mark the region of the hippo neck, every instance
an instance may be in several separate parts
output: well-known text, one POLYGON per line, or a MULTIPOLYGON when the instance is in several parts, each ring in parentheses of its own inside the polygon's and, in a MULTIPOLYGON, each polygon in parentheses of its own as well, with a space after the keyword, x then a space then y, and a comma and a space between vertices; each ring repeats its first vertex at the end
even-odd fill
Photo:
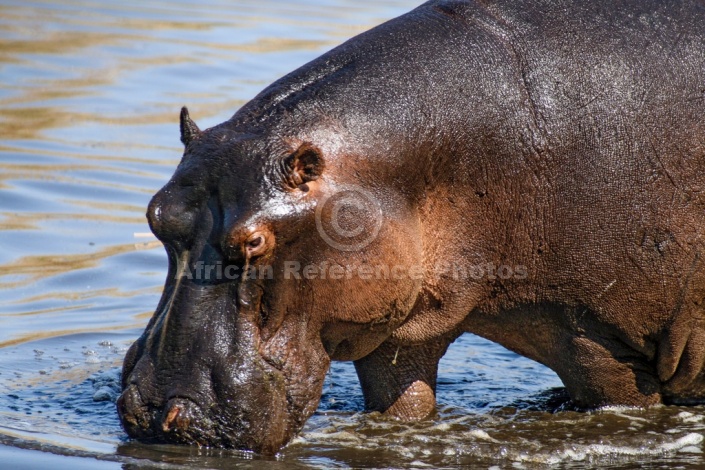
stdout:
MULTIPOLYGON (((429 17, 443 17, 447 13, 427 4, 401 17, 354 38, 273 83, 238 111, 227 124, 231 127, 290 140, 319 126, 330 126, 331 122, 343 130, 345 142, 371 163, 400 167, 385 169, 384 174, 395 173, 405 187, 421 182, 428 183, 453 173, 453 166, 469 166, 459 156, 475 155, 479 158, 493 143, 510 141, 509 135, 527 127, 528 114, 519 116, 515 110, 524 107, 513 66, 516 62, 486 27, 469 21, 455 22, 428 21, 429 17), (495 92, 496 85, 515 81, 501 88, 511 90, 498 97, 495 92), (458 142, 474 144, 476 148, 457 148, 458 142), (468 41, 458 44, 458 37, 467 37, 468 41)), ((466 14, 487 15, 480 11, 466 14)))

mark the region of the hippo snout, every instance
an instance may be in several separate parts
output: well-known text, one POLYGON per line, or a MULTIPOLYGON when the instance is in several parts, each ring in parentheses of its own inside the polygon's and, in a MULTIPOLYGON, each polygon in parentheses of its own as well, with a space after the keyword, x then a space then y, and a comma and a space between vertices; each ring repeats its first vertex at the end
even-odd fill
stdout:
MULTIPOLYGON (((160 442, 178 444, 194 444, 206 447, 224 445, 225 440, 222 431, 194 400, 182 397, 177 397, 166 400, 161 404, 151 403, 141 396, 136 385, 132 384, 126 388, 117 401, 117 408, 123 426, 128 434, 133 437, 148 442, 160 442)), ((233 434, 231 438, 238 440, 237 436, 233 434)))
POLYGON ((294 430, 291 424, 283 373, 258 357, 242 352, 232 355, 234 359, 173 376, 167 362, 159 363, 148 355, 137 361, 135 366, 124 371, 125 379, 124 389, 117 401, 117 409, 122 425, 130 437, 146 442, 196 445, 202 447, 226 447, 273 455, 289 439, 294 430))
POLYGON ((118 413, 125 429, 130 435, 144 440, 180 443, 191 442, 207 445, 213 438, 207 430, 212 427, 199 406, 191 399, 180 397, 170 399, 162 406, 149 402, 142 397, 136 384, 130 384, 118 398, 117 405, 118 413))

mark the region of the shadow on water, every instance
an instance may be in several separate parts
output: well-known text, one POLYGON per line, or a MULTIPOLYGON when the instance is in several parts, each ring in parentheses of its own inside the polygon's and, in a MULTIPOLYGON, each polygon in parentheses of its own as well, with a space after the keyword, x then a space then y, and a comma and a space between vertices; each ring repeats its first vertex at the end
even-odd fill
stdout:
POLYGON ((470 334, 457 340, 441 363, 438 388, 439 414, 419 423, 402 423, 379 415, 362 413, 362 395, 351 363, 334 363, 327 377, 320 407, 300 435, 274 459, 225 450, 139 444, 126 439, 115 414, 120 365, 127 347, 141 332, 159 298, 167 262, 159 243, 139 235, 149 231, 143 213, 151 195, 168 180, 180 156, 177 120, 179 107, 187 103, 203 128, 223 121, 270 82, 358 32, 412 8, 417 1, 300 0, 295 2, 234 0, 118 2, 6 0, 0 7, 0 116, 3 130, 0 146, 0 460, 2 468, 260 468, 265 460, 270 468, 391 468, 528 467, 558 465, 565 467, 703 467, 702 445, 705 414, 702 408, 663 407, 646 410, 612 408, 588 412, 573 410, 555 374, 542 366, 470 334))

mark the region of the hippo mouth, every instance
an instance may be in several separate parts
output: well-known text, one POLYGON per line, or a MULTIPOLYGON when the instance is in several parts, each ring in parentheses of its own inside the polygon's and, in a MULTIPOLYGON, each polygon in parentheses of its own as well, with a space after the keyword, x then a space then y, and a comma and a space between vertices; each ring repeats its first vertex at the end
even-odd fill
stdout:
POLYGON ((130 386, 118 399, 118 412, 126 432, 133 438, 146 443, 158 443, 195 445, 199 447, 222 447, 242 449, 236 434, 236 429, 230 429, 222 423, 205 414, 202 410, 194 401, 187 398, 173 398, 163 407, 155 405, 142 405, 136 412, 133 403, 138 400, 136 390, 130 386))
POLYGON ((290 386, 286 380, 285 364, 263 353, 258 327, 252 323, 234 307, 232 288, 224 284, 208 286, 182 283, 179 290, 175 289, 161 307, 160 319, 171 315, 169 320, 156 321, 128 352, 123 371, 123 392, 117 402, 118 413, 123 426, 129 436, 145 442, 196 445, 202 447, 221 447, 272 454, 285 444, 293 434, 292 417, 302 399, 290 396, 290 386), (232 332, 227 336, 217 334, 216 330, 232 332), (183 307, 205 304, 210 307, 183 307))
POLYGON ((117 408, 122 425, 130 437, 149 443, 182 444, 213 448, 226 448, 249 451, 265 454, 274 454, 287 442, 291 435, 290 410, 291 399, 283 388, 283 371, 270 361, 262 360, 262 369, 269 380, 261 386, 252 383, 249 391, 233 392, 224 397, 197 400, 187 396, 174 395, 160 404, 144 399, 136 383, 128 385, 118 399, 117 408))

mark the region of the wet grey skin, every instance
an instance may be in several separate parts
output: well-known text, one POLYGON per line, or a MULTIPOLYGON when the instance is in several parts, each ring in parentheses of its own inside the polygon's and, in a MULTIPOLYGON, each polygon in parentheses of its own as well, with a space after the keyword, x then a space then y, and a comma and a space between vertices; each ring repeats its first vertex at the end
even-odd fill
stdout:
POLYGON ((167 248, 169 270, 162 298, 151 321, 125 357, 118 411, 127 434, 140 440, 235 448, 273 455, 299 431, 318 405, 323 380, 331 360, 355 361, 367 408, 406 420, 423 419, 434 413, 437 366, 449 344, 466 331, 483 336, 555 370, 576 406, 691 404, 705 399, 705 266, 705 8, 700 1, 497 0, 493 1, 433 1, 354 38, 270 85, 226 122, 202 131, 183 109, 180 134, 186 150, 172 178, 152 199, 147 214, 151 229, 167 248), (289 265, 355 267, 366 265, 394 267, 399 276, 316 278, 289 275, 289 265), (196 275, 204 265, 240 273, 265 271, 263 276, 196 275), (358 202, 339 205, 327 204, 343 192, 358 202), (482 276, 467 275, 467 268, 484 267, 482 276))

